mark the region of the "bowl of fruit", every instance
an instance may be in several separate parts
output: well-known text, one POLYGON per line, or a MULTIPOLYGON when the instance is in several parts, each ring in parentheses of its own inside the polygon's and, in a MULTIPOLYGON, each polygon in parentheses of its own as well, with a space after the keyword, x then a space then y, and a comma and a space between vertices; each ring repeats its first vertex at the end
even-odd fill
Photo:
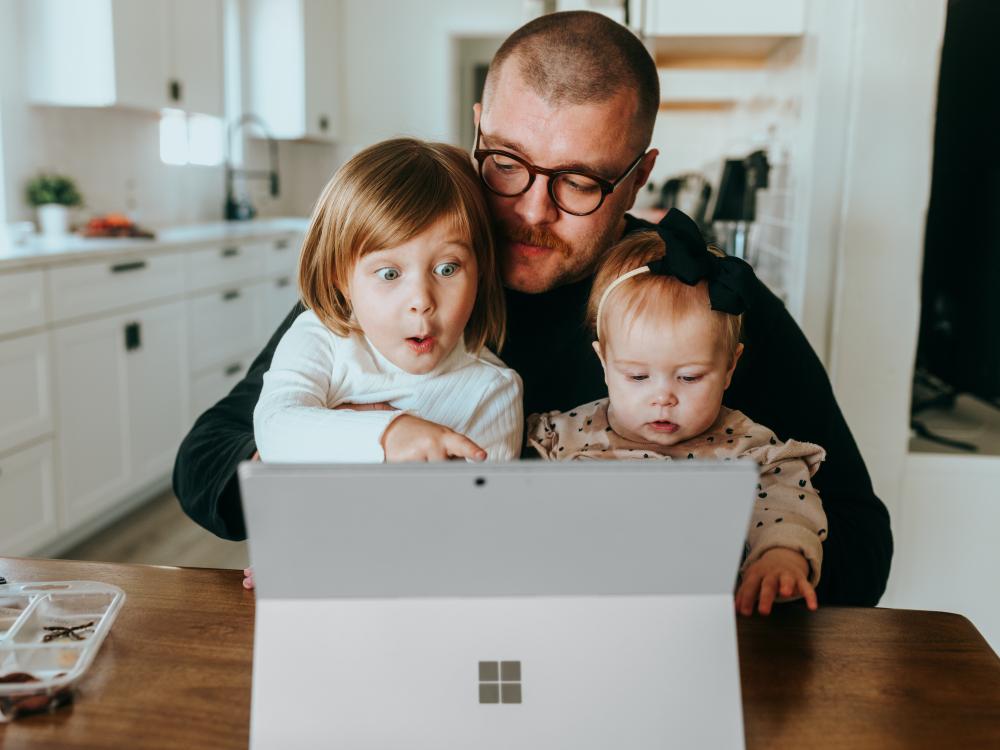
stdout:
POLYGON ((154 238, 154 233, 146 229, 140 227, 125 215, 116 213, 111 213, 92 218, 79 232, 85 237, 154 238))

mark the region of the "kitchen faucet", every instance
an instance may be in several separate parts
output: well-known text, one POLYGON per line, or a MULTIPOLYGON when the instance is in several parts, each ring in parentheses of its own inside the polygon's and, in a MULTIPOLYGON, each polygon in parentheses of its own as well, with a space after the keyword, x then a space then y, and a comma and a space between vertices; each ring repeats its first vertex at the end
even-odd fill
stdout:
POLYGON ((234 180, 236 175, 242 176, 245 180, 254 179, 268 179, 270 183, 270 195, 276 198, 279 194, 278 151, 277 142, 272 136, 266 124, 261 117, 253 113, 246 113, 230 125, 227 138, 226 187, 225 220, 251 220, 257 212, 250 202, 249 196, 237 202, 234 190, 234 180), (270 170, 254 170, 235 167, 232 162, 232 138, 237 131, 249 124, 256 124, 267 139, 270 157, 270 170))

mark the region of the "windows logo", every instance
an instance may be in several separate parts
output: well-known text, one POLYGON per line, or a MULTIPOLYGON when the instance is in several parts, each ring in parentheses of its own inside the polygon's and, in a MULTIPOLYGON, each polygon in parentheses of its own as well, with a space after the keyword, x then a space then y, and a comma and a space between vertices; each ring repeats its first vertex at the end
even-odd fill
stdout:
POLYGON ((479 704, 522 704, 521 661, 480 661, 478 670, 479 680, 479 704))

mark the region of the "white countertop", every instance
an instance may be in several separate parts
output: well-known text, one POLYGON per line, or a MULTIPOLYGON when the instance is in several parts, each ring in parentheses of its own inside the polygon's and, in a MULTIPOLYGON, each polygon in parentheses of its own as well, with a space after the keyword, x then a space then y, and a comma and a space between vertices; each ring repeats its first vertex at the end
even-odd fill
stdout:
POLYGON ((86 238, 74 234, 52 242, 33 235, 23 244, 14 244, 0 226, 0 272, 26 268, 40 267, 68 261, 99 260, 123 254, 134 254, 146 251, 162 251, 172 249, 186 249, 194 246, 232 241, 262 239, 293 233, 305 233, 310 219, 301 217, 282 217, 247 221, 217 222, 163 228, 158 230, 154 239, 110 238, 86 238))

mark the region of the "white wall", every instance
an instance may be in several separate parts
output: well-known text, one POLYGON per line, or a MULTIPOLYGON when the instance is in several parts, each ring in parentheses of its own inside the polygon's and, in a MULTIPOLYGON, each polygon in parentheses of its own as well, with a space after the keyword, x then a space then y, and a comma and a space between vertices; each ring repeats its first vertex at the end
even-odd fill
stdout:
POLYGON ((946 5, 939 0, 916 0, 911 3, 860 3, 856 18, 851 93, 837 263, 837 289, 833 315, 830 374, 842 408, 863 452, 878 492, 894 515, 898 508, 909 435, 910 394, 919 312, 919 284, 931 169, 933 127, 946 5))
POLYGON ((372 143, 398 135, 412 135, 423 138, 457 143, 459 135, 456 129, 459 88, 453 63, 455 48, 451 41, 458 36, 506 36, 525 21, 523 0, 494 0, 488 3, 475 3, 464 0, 437 0, 433 3, 386 0, 344 0, 342 10, 345 71, 344 80, 343 153, 345 157, 372 143))

